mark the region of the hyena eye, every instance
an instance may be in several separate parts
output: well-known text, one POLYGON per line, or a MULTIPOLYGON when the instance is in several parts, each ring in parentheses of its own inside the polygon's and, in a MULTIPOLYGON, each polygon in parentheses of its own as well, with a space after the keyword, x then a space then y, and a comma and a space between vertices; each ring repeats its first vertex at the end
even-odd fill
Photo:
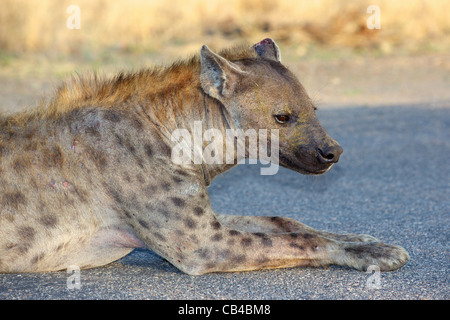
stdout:
POLYGON ((290 120, 290 116, 289 115, 281 114, 280 115, 276 115, 274 116, 276 121, 281 124, 283 124, 289 121, 290 120))

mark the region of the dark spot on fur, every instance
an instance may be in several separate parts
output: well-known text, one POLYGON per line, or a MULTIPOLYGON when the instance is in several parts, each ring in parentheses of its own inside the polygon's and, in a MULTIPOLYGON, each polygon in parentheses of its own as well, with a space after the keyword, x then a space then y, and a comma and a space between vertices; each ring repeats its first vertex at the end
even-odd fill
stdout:
POLYGON ((196 226, 196 222, 193 220, 189 218, 188 218, 184 220, 184 222, 187 228, 188 227, 190 229, 194 229, 196 226))
POLYGON ((195 207, 194 210, 195 215, 200 216, 204 214, 204 209, 200 207, 195 207))
POLYGON ((217 221, 215 221, 211 223, 211 227, 215 230, 217 230, 221 228, 221 224, 217 221))
POLYGON ((40 218, 41 225, 42 223, 45 227, 52 228, 56 226, 57 220, 55 216, 51 215, 45 215, 40 218))
POLYGON ((132 194, 134 195, 129 196, 127 201, 128 207, 132 208, 137 212, 141 212, 143 211, 142 204, 138 199, 136 194, 132 194))
POLYGON ((5 192, 2 197, 2 202, 3 204, 12 208, 17 209, 20 205, 24 205, 26 204, 26 200, 25 196, 22 192, 16 191, 18 192, 5 192))
POLYGON ((271 247, 273 244, 272 240, 268 238, 263 238, 261 241, 263 245, 267 247, 271 247))
POLYGON ((102 184, 108 193, 117 204, 122 205, 124 204, 124 200, 122 198, 121 191, 123 190, 117 190, 114 186, 113 188, 114 182, 110 182, 110 183, 105 182, 102 184))
POLYGON ((301 245, 294 242, 292 242, 288 245, 292 248, 298 249, 299 250, 304 251, 304 247, 301 245))
POLYGON ((149 229, 149 224, 145 221, 141 219, 138 219, 139 224, 146 229, 149 229))
POLYGON ((21 254, 23 255, 27 253, 30 249, 31 247, 30 243, 24 243, 26 244, 22 244, 17 247, 17 251, 21 254))
POLYGON ((141 131, 143 127, 142 123, 141 121, 137 119, 133 119, 132 124, 134 128, 138 131, 141 131))
POLYGON ((92 136, 99 137, 101 136, 99 129, 100 125, 100 123, 101 122, 97 121, 96 122, 90 125, 85 128, 85 133, 92 136))
POLYGON ((176 172, 175 173, 182 176, 186 176, 185 177, 189 175, 186 171, 178 169, 174 171, 176 172))
POLYGON ((136 175, 136 179, 137 179, 139 183, 143 184, 145 183, 145 179, 143 175, 140 173, 136 175))
POLYGON ((0 140, 0 158, 6 150, 6 148, 1 142, 0 140))
POLYGON ((213 262, 209 262, 207 263, 206 263, 204 267, 205 267, 206 270, 214 270, 216 265, 217 264, 213 262))
POLYGON ((123 138, 119 135, 116 133, 115 136, 118 144, 123 147, 124 145, 123 138))
POLYGON ((40 261, 45 255, 45 253, 41 253, 37 255, 36 255, 32 258, 30 262, 32 263, 30 264, 34 264, 40 261))
POLYGON ((16 247, 17 247, 17 243, 9 243, 4 247, 8 250, 12 249, 16 247))
POLYGON ((223 250, 219 250, 218 253, 219 258, 223 259, 227 259, 229 258, 231 254, 231 250, 227 249, 223 250))
POLYGON ((263 257, 258 258, 257 260, 258 264, 264 265, 265 264, 271 261, 270 260, 268 257, 263 256, 263 257))
POLYGON ((210 255, 211 255, 210 250, 206 248, 203 248, 196 251, 196 252, 199 257, 203 259, 209 259, 210 255))
POLYGON ((241 241, 241 244, 246 247, 250 246, 252 243, 252 239, 247 237, 245 239, 244 237, 241 241))
POLYGON ((115 135, 117 142, 120 147, 122 147, 126 148, 129 152, 133 153, 135 152, 135 148, 122 136, 116 133, 115 135))
POLYGON ((178 207, 183 207, 185 204, 185 200, 181 199, 183 198, 175 197, 171 197, 172 202, 178 207))
POLYGON ((230 247, 234 246, 235 244, 235 240, 233 239, 228 239, 227 241, 227 245, 230 247))
POLYGON ((172 176, 172 180, 176 183, 178 184, 182 182, 183 180, 180 178, 176 176, 172 176))
POLYGON ((180 237, 183 237, 185 234, 186 233, 182 230, 178 229, 174 232, 180 237))
POLYGON ((48 155, 49 157, 45 159, 44 159, 48 165, 55 167, 61 168, 63 164, 64 160, 64 157, 60 146, 56 146, 56 145, 51 148, 49 153, 48 155))
POLYGON ((199 242, 198 237, 194 234, 190 234, 188 237, 189 241, 192 243, 198 244, 199 242))
POLYGON ((149 184, 143 188, 144 193, 149 197, 152 197, 155 192, 156 192, 158 188, 156 185, 152 185, 151 183, 149 184))
POLYGON ((240 232, 236 230, 230 230, 229 233, 231 236, 235 236, 240 234, 240 232))
POLYGON ((90 159, 93 160, 96 166, 99 170, 101 170, 105 169, 108 163, 106 155, 102 152, 93 147, 86 147, 86 152, 90 159))
POLYGON ((271 247, 273 245, 272 241, 266 234, 262 233, 252 233, 256 236, 262 239, 261 240, 262 245, 266 246, 267 247, 271 247))
POLYGON ((25 242, 31 242, 34 240, 36 231, 31 227, 27 227, 23 226, 21 227, 19 227, 17 231, 21 239, 25 242))
POLYGON ((128 218, 132 218, 132 215, 128 210, 124 209, 122 211, 124 215, 128 218))
POLYGON ((244 262, 245 262, 246 258, 247 257, 243 254, 241 255, 237 255, 232 257, 231 261, 236 264, 240 264, 244 262))
POLYGON ((116 139, 119 146, 126 149, 126 150, 135 160, 140 168, 144 168, 143 161, 140 156, 136 151, 136 146, 135 146, 130 138, 122 136, 115 134, 116 139))
POLYGON ((145 144, 144 147, 145 152, 148 157, 151 158, 152 158, 153 154, 153 150, 151 145, 149 144, 145 144))
POLYGON ((36 151, 38 146, 37 142, 34 140, 31 141, 23 148, 27 151, 36 151))
POLYGON ((289 220, 281 217, 275 216, 270 218, 271 222, 275 224, 279 229, 284 231, 285 232, 290 232, 295 229, 295 225, 289 220))
POLYGON ((116 111, 112 110, 107 110, 106 112, 105 110, 103 117, 104 119, 112 122, 117 123, 121 121, 121 118, 116 111))
POLYGON ((163 182, 161 185, 162 189, 165 191, 170 191, 171 187, 170 183, 166 182, 163 182))
POLYGON ((170 215, 169 211, 164 208, 160 208, 158 211, 165 217, 168 218, 170 217, 170 215))
POLYGON ((301 237, 306 240, 316 237, 313 235, 308 233, 304 233, 300 235, 302 236, 301 237))
POLYGON ((126 147, 129 152, 133 155, 134 155, 136 150, 134 146, 132 144, 128 143, 127 143, 126 147))
POLYGON ((160 149, 159 147, 160 153, 161 155, 166 157, 169 158, 171 157, 172 150, 169 145, 166 145, 168 144, 162 142, 162 143, 159 144, 160 149))
POLYGON ((215 241, 215 242, 219 241, 223 239, 223 237, 221 233, 217 233, 211 237, 211 241, 215 241))
POLYGON ((155 232, 154 235, 158 240, 163 241, 167 241, 165 237, 159 233, 157 232, 155 232))
POLYGON ((22 172, 26 169, 27 165, 26 161, 22 158, 16 158, 13 163, 13 169, 17 172, 22 172))
POLYGON ((345 251, 349 253, 351 253, 357 255, 363 254, 367 251, 361 246, 357 246, 353 247, 349 247, 345 248, 345 251))
POLYGON ((79 199, 80 201, 84 203, 88 201, 89 193, 85 189, 74 186, 73 186, 75 193, 79 199))

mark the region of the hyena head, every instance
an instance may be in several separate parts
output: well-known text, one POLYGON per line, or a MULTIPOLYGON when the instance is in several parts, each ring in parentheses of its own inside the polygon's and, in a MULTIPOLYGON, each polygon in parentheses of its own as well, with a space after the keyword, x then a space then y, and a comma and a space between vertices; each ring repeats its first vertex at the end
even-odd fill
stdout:
POLYGON ((201 50, 201 72, 200 79, 203 90, 212 97, 220 101, 236 125, 243 130, 252 129, 267 129, 271 131, 278 128, 279 144, 279 164, 290 169, 306 174, 322 174, 338 161, 343 150, 335 140, 331 138, 319 122, 315 113, 315 106, 294 74, 281 64, 280 52, 274 41, 270 39, 266 39, 252 46, 250 54, 235 56, 229 52, 219 55, 214 53, 204 45, 201 50))

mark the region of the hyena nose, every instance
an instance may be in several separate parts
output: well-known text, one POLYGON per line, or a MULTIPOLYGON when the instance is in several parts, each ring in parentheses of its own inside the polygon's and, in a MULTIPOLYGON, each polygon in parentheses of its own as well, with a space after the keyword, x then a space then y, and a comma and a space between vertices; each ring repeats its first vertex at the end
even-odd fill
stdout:
POLYGON ((337 163, 343 151, 342 147, 341 146, 337 144, 332 144, 334 145, 330 145, 323 148, 318 148, 318 158, 321 163, 337 163))

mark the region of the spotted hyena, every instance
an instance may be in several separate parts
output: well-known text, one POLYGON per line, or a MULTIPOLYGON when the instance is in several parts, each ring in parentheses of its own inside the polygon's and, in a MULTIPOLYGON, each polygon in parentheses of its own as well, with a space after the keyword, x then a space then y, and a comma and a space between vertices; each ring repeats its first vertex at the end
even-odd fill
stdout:
POLYGON ((273 216, 233 216, 216 213, 211 209, 207 189, 214 177, 232 167, 236 163, 172 162, 173 132, 181 128, 192 134, 194 122, 200 122, 204 128, 214 128, 224 132, 228 129, 269 129, 278 131, 279 164, 303 174, 322 174, 338 161, 343 149, 324 130, 316 117, 314 105, 293 73, 281 64, 280 51, 272 39, 265 39, 255 45, 225 50, 217 54, 204 45, 199 55, 166 68, 156 68, 128 74, 121 74, 109 80, 92 77, 79 78, 59 88, 55 96, 32 111, 0 118, 0 273, 36 272, 61 270, 73 265, 88 268, 104 265, 123 257, 137 247, 150 248, 181 270, 189 274, 303 266, 321 266, 335 264, 361 269, 375 264, 382 270, 393 270, 403 265, 409 257, 402 247, 386 244, 366 235, 341 235, 315 230, 292 219, 273 216))

